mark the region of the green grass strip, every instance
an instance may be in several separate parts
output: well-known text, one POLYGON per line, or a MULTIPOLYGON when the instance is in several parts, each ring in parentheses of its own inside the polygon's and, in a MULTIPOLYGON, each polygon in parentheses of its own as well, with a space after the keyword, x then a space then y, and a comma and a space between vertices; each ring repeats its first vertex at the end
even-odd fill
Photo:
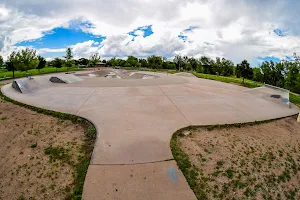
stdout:
MULTIPOLYGON (((47 68, 40 69, 40 71, 37 69, 28 70, 28 72, 22 71, 15 71, 15 78, 27 77, 27 73, 30 73, 32 76, 37 75, 47 74, 61 72, 67 72, 67 68, 65 67, 59 68, 49 67, 45 67, 47 68)), ((13 78, 13 72, 11 71, 0 71, 0 80, 8 80, 13 78)), ((78 71, 85 70, 84 68, 72 67, 68 69, 69 72, 74 71, 78 71)))

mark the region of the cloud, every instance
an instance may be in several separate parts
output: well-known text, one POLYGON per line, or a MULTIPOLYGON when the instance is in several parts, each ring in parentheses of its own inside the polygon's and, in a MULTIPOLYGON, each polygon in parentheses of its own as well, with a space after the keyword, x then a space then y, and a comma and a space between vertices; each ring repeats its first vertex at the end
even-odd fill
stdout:
MULTIPOLYGON (((292 56, 293 52, 300 52, 300 20, 297 16, 300 2, 291 0, 281 1, 267 0, 263 1, 255 0, 251 1, 243 0, 216 0, 212 1, 204 0, 122 0, 88 0, 84 1, 78 0, 51 0, 38 1, 34 0, 20 1, 2 0, 0 4, 0 54, 6 56, 12 51, 17 49, 16 44, 23 41, 31 41, 41 38, 57 27, 62 27, 79 30, 98 36, 107 37, 101 43, 90 40, 71 45, 76 56, 88 56, 94 52, 99 52, 104 57, 135 55, 141 57, 155 54, 172 58, 177 53, 199 57, 203 55, 210 56, 223 56, 237 63, 244 59, 256 61, 259 57, 268 57, 284 58, 288 56, 292 56), (145 38, 146 29, 150 27, 151 31, 145 38), (278 38, 278 34, 285 36, 278 38), (289 30, 283 33, 282 30, 289 30)), ((46 47, 38 50, 38 52, 62 52, 63 47, 51 48, 46 47)))
POLYGON ((62 52, 66 52, 66 48, 50 49, 52 48, 41 48, 37 50, 38 54, 51 53, 62 52))

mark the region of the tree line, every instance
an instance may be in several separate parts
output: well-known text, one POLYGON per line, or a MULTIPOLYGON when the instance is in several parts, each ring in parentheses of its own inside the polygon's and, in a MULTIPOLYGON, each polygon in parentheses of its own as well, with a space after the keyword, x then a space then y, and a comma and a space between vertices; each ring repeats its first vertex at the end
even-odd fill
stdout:
POLYGON ((33 69, 38 69, 39 71, 47 66, 52 67, 58 68, 62 68, 63 66, 67 68, 67 72, 73 65, 83 65, 92 67, 96 65, 100 61, 100 57, 98 53, 93 54, 90 58, 91 59, 82 58, 78 60, 74 60, 73 57, 72 49, 71 48, 67 48, 65 57, 64 55, 63 57, 64 59, 59 58, 55 58, 54 60, 47 62, 45 58, 37 54, 36 50, 35 50, 31 48, 27 48, 17 51, 13 51, 8 57, 6 62, 4 62, 3 58, 0 54, 0 69, 4 68, 5 69, 13 72, 13 78, 15 77, 14 74, 15 71, 26 71, 33 69))
POLYGON ((230 60, 217 57, 215 60, 205 56, 198 59, 186 56, 176 55, 172 61, 168 60, 164 57, 152 55, 146 58, 137 58, 129 55, 127 59, 115 58, 115 57, 107 61, 108 66, 134 67, 141 68, 162 69, 166 69, 184 71, 194 71, 201 73, 221 76, 242 78, 244 83, 244 78, 259 82, 264 83, 288 89, 293 92, 300 93, 300 56, 294 55, 294 61, 282 60, 276 63, 272 61, 265 61, 258 67, 252 68, 246 59, 236 65, 230 60))
MULTIPOLYGON (((195 71, 199 73, 231 77, 243 78, 243 83, 245 78, 251 80, 276 86, 288 89, 293 92, 300 93, 300 57, 294 54, 294 61, 283 60, 279 62, 267 61, 263 62, 259 67, 252 68, 246 59, 236 65, 230 60, 217 57, 215 60, 205 56, 198 59, 186 56, 176 55, 173 60, 169 60, 165 57, 157 56, 153 55, 146 58, 139 58, 132 56, 128 56, 127 59, 123 59, 114 57, 107 61, 102 59, 102 62, 109 66, 114 66, 140 68, 160 69, 164 69, 184 71, 195 71)), ((5 63, 0 55, 0 67, 4 67, 8 70, 13 72, 16 70, 23 71, 27 71, 30 69, 41 69, 48 65, 56 68, 67 67, 67 70, 74 65, 80 66, 80 65, 92 67, 96 66, 101 61, 101 57, 98 53, 92 54, 89 59, 85 58, 81 58, 77 60, 73 60, 73 54, 71 48, 67 49, 64 59, 58 58, 48 62, 41 56, 37 55, 36 51, 30 48, 26 48, 17 52, 12 52, 5 63)))

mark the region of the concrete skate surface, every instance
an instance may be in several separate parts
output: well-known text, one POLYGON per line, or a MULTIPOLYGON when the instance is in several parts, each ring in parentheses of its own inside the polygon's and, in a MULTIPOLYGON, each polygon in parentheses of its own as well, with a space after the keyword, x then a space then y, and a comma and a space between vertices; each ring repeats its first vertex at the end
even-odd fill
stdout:
POLYGON ((241 123, 273 119, 298 114, 299 108, 293 105, 289 106, 269 96, 269 91, 257 89, 250 90, 246 88, 225 83, 191 77, 184 77, 162 73, 140 72, 142 74, 158 76, 154 79, 119 79, 100 77, 89 77, 77 82, 66 84, 56 83, 46 87, 41 87, 33 92, 21 93, 16 90, 9 84, 1 88, 2 92, 8 97, 27 104, 48 109, 77 115, 91 120, 97 128, 98 136, 85 182, 83 198, 88 199, 173 199, 196 199, 175 161, 169 160, 173 158, 169 145, 172 134, 179 129, 191 125, 203 125, 241 123))

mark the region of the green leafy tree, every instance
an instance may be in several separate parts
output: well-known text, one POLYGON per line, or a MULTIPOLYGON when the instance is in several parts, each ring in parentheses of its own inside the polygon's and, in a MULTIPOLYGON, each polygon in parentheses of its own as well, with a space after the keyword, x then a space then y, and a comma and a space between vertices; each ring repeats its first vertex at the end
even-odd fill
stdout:
POLYGON ((222 58, 221 62, 220 60, 220 64, 219 71, 220 75, 225 76, 232 76, 234 73, 234 63, 231 61, 224 58, 222 58))
POLYGON ((39 71, 40 74, 40 69, 44 68, 46 65, 46 61, 44 57, 40 56, 38 56, 39 63, 37 67, 37 68, 39 71))
POLYGON ((64 61, 59 58, 55 58, 52 62, 52 66, 56 68, 56 72, 57 70, 57 69, 62 67, 63 62, 64 61))
POLYGON ((172 70, 176 69, 176 66, 174 62, 171 61, 167 61, 162 63, 162 68, 165 69, 174 69, 172 70))
POLYGON ((16 53, 14 50, 8 57, 8 58, 5 64, 5 68, 9 71, 12 71, 13 73, 13 78, 15 78, 14 71, 15 73, 16 68, 13 61, 14 61, 16 54, 16 53))
POLYGON ((101 61, 101 58, 99 54, 97 53, 95 53, 91 55, 89 61, 89 66, 91 67, 95 67, 97 64, 98 63, 101 61))
POLYGON ((244 83, 244 79, 247 78, 252 79, 253 77, 253 72, 252 67, 251 69, 249 62, 248 64, 247 60, 243 60, 239 65, 238 63, 236 70, 240 72, 241 76, 243 79, 243 85, 244 83))
POLYGON ((76 66, 77 65, 82 65, 87 66, 89 64, 89 60, 85 58, 81 58, 75 61, 76 66))
POLYGON ((162 64, 163 62, 162 57, 153 55, 151 57, 150 55, 147 59, 148 63, 150 68, 155 69, 160 69, 162 68, 162 64))
POLYGON ((142 68, 148 68, 149 67, 148 63, 146 59, 139 59, 139 63, 140 63, 142 68))
POLYGON ((72 51, 70 47, 68 47, 66 51, 66 55, 64 56, 65 60, 65 65, 67 68, 67 72, 68 72, 70 67, 72 67, 74 63, 72 51))
POLYGON ((264 78, 260 68, 253 68, 253 80, 259 82, 263 82, 263 80, 264 78))
POLYGON ((116 57, 111 58, 110 60, 108 60, 106 64, 109 66, 118 66, 118 63, 116 57))
POLYGON ((287 88, 294 92, 296 92, 295 89, 296 84, 297 86, 297 81, 299 81, 299 74, 300 70, 299 69, 299 64, 298 66, 297 62, 289 62, 288 67, 288 71, 286 75, 285 85, 286 87, 287 88))
POLYGON ((173 60, 173 61, 176 65, 179 71, 180 71, 183 64, 183 57, 179 54, 177 54, 177 56, 176 54, 173 60))
POLYGON ((1 69, 4 65, 3 57, 0 55, 0 67, 1 69))
POLYGON ((199 73, 203 73, 203 69, 201 61, 200 63, 199 61, 196 68, 196 72, 199 73))
POLYGON ((188 63, 190 64, 192 70, 195 71, 197 69, 198 63, 198 61, 194 58, 192 57, 188 59, 188 63))
POLYGON ((36 50, 29 48, 27 48, 17 52, 14 56, 12 60, 13 63, 17 70, 23 71, 27 71, 26 72, 31 69, 35 69, 38 66, 39 62, 39 61, 36 54, 36 50))
POLYGON ((200 60, 202 67, 202 72, 206 74, 213 74, 212 68, 211 64, 213 64, 211 61, 211 59, 205 56, 202 56, 200 59, 200 60))
POLYGON ((127 60, 126 61, 127 65, 126 63, 126 67, 138 67, 138 62, 139 64, 138 60, 139 59, 133 56, 128 56, 127 60))

